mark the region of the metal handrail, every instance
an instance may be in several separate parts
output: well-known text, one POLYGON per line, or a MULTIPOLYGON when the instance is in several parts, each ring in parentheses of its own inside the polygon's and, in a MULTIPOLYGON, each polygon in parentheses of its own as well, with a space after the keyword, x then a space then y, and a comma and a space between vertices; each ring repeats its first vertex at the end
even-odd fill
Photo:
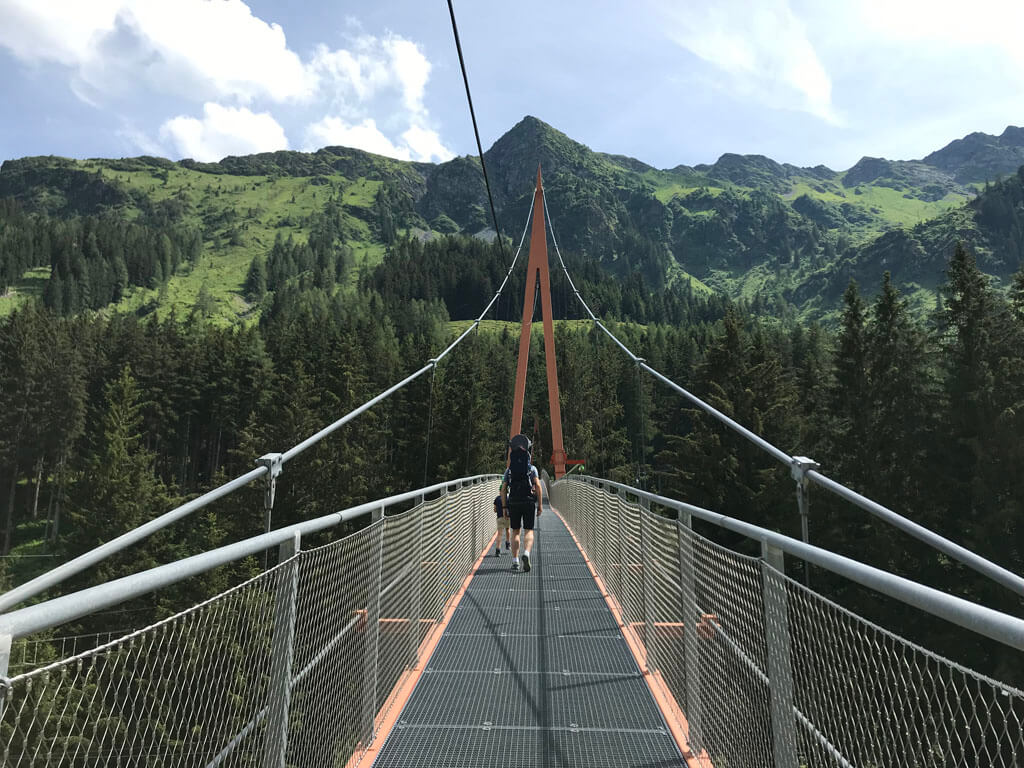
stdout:
POLYGON ((602 488, 611 487, 664 507, 686 512, 698 518, 756 541, 766 543, 784 552, 933 615, 1019 650, 1024 650, 1024 619, 997 611, 818 547, 805 543, 782 534, 683 502, 611 481, 585 476, 575 476, 558 482, 582 482, 602 488))
POLYGON ((296 532, 303 536, 333 527, 343 522, 443 489, 478 483, 499 477, 489 474, 457 479, 363 504, 344 510, 253 537, 193 556, 21 609, 0 615, 0 637, 20 638, 106 608, 195 576, 217 567, 266 550, 293 538, 296 532))

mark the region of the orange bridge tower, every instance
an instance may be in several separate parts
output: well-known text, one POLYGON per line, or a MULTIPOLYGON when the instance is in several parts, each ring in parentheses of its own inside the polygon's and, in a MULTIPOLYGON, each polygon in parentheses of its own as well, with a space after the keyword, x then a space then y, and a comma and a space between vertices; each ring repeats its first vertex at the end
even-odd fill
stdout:
POLYGON ((552 459, 556 480, 564 476, 567 456, 563 448, 562 429, 553 327, 550 281, 546 240, 544 196, 540 166, 538 168, 533 207, 533 217, 517 365, 517 370, 510 437, 521 433, 524 404, 526 379, 534 308, 534 298, 538 279, 542 310, 545 356, 552 437, 552 459))

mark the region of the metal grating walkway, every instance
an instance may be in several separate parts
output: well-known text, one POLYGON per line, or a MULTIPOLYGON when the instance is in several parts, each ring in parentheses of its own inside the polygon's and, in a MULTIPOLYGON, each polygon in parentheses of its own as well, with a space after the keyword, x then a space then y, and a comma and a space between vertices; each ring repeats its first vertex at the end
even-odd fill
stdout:
POLYGON ((554 766, 608 767, 686 765, 615 621, 573 540, 561 520, 546 507, 532 552, 533 569, 528 573, 510 571, 511 555, 485 556, 414 690, 374 763, 379 768, 426 766, 442 768, 554 766))

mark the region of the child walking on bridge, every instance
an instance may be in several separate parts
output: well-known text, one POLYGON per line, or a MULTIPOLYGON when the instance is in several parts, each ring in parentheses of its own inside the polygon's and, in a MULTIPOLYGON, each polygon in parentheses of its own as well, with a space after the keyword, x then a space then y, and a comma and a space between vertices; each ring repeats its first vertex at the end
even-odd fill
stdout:
POLYGON ((505 542, 504 545, 505 550, 510 550, 510 519, 507 511, 504 506, 500 493, 494 500, 498 539, 496 543, 495 557, 499 557, 502 551, 501 546, 501 538, 503 530, 505 542))

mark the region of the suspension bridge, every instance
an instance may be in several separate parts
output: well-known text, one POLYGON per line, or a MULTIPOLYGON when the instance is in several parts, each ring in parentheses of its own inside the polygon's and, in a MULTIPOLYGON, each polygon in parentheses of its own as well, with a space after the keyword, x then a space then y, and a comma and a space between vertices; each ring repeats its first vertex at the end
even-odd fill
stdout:
POLYGON ((438 365, 476 328, 505 290, 527 239, 528 221, 504 281, 475 322, 435 358, 389 389, 283 453, 265 454, 250 472, 0 596, 0 747, 4 766, 508 766, 777 766, 1017 766, 1024 757, 1024 692, 951 662, 853 614, 785 573, 791 557, 1017 650, 1024 650, 1024 621, 810 544, 807 533, 810 487, 835 495, 1023 596, 1024 579, 830 479, 807 457, 789 455, 696 397, 634 355, 587 306, 559 253, 538 170, 511 434, 520 432, 535 289, 542 299, 553 452, 530 573, 510 571, 508 557, 493 557, 498 474, 454 479, 270 531, 276 484, 287 462, 438 365), (790 468, 804 537, 795 539, 677 500, 599 478, 565 473, 548 277, 547 232, 570 287, 591 320, 638 368, 790 468), (263 484, 266 533, 94 587, 19 607, 113 554, 256 481, 263 484), (251 579, 151 626, 119 635, 61 638, 61 626, 276 547, 278 563, 251 579), (697 520, 758 543, 760 558, 726 549, 693 530, 697 520), (366 523, 357 532, 321 546, 306 546, 315 535, 356 519, 366 523))

